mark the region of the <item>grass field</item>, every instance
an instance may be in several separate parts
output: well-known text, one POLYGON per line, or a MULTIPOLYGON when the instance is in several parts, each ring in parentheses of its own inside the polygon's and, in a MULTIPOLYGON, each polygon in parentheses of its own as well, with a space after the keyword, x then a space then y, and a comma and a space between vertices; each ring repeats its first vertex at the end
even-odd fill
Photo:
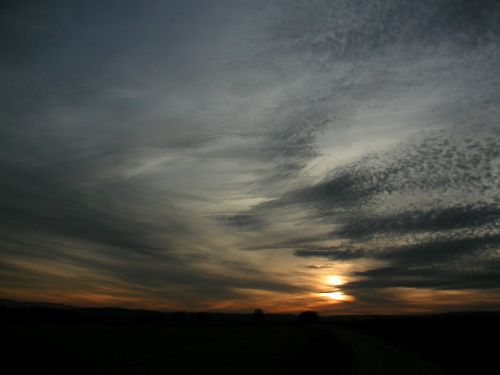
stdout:
POLYGON ((47 372, 53 374, 303 374, 328 368, 330 374, 341 373, 345 360, 341 349, 332 352, 336 344, 330 336, 317 330, 290 325, 276 326, 237 326, 229 327, 199 326, 195 327, 189 326, 168 327, 140 326, 13 325, 1 327, 3 344, 2 355, 2 366, 7 373, 14 374, 47 372))
POLYGON ((167 313, 118 309, 82 309, 63 307, 18 307, 0 307, 0 374, 39 374, 43 373, 85 375, 92 374, 256 374, 403 375, 456 375, 498 373, 497 346, 491 344, 500 334, 500 313, 460 313, 419 316, 348 316, 326 317, 310 322, 301 321, 297 316, 271 314, 257 319, 250 314, 167 313), (485 372, 486 368, 496 369, 492 372, 485 372))

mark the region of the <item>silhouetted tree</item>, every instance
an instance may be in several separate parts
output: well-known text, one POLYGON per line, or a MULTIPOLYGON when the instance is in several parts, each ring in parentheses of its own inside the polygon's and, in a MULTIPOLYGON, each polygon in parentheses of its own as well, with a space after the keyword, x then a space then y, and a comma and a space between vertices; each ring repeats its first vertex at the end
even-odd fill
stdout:
POLYGON ((255 308, 252 318, 255 321, 262 321, 264 318, 264 311, 258 308, 256 310, 255 308))
POLYGON ((297 322, 301 324, 311 324, 316 323, 319 321, 319 317, 317 312, 313 311, 305 311, 303 312, 302 312, 298 315, 297 322))

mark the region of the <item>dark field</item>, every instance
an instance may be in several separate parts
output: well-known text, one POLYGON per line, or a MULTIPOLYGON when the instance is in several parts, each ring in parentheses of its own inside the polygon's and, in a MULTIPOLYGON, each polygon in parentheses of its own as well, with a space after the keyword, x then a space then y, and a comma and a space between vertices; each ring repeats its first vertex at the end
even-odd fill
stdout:
POLYGON ((314 373, 358 375, 469 374, 500 373, 497 362, 498 346, 496 341, 500 333, 500 315, 496 313, 479 313, 394 317, 324 317, 318 322, 299 324, 295 316, 266 315, 257 321, 251 315, 162 313, 109 309, 21 308, 1 308, 1 372, 5 374, 49 373, 54 374, 305 374, 314 373))
POLYGON ((317 329, 286 324, 258 325, 253 324, 244 325, 233 323, 225 326, 217 323, 189 324, 176 323, 179 326, 135 325, 121 325, 21 324, 6 325, 4 321, 1 327, 2 341, 2 366, 5 374, 39 373, 41 371, 53 374, 302 374, 328 367, 330 374, 338 374, 343 360, 342 350, 336 350, 336 344, 331 336, 317 329))
POLYGON ((340 317, 330 318, 329 325, 375 337, 404 350, 410 351, 431 362, 444 372, 451 375, 480 374, 500 374, 500 364, 499 360, 500 346, 500 312, 471 312, 469 313, 457 313, 422 316, 383 316, 361 317, 340 317))
POLYGON ((54 374, 112 374, 116 373, 131 374, 163 374, 167 373, 182 374, 257 374, 263 372, 277 374, 303 373, 316 368, 321 360, 318 355, 320 341, 304 330, 291 327, 137 327, 69 326, 62 327, 46 326, 17 326, 7 327, 3 326, 2 331, 3 340, 7 345, 3 352, 3 365, 10 369, 11 374, 43 369, 54 374))

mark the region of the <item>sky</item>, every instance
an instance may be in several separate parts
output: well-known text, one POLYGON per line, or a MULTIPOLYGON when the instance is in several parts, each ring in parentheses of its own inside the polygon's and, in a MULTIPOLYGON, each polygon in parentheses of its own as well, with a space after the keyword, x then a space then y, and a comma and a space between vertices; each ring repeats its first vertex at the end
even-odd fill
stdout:
POLYGON ((165 310, 248 312, 258 307, 267 312, 295 312, 313 309, 323 314, 418 313, 465 310, 500 310, 500 2, 493 0, 309 0, 21 1, 2 1, 0 19, 0 298, 53 302, 85 306, 111 306, 165 310))

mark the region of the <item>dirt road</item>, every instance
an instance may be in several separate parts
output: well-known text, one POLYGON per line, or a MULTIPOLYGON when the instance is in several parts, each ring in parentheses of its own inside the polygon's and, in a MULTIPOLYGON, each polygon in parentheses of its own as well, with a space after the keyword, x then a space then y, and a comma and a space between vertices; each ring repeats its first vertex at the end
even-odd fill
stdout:
POLYGON ((354 332, 326 326, 317 326, 322 330, 326 331, 335 336, 336 339, 348 347, 350 354, 350 367, 346 370, 348 375, 446 375, 430 363, 419 357, 415 354, 396 347, 381 340, 369 336, 354 332))

